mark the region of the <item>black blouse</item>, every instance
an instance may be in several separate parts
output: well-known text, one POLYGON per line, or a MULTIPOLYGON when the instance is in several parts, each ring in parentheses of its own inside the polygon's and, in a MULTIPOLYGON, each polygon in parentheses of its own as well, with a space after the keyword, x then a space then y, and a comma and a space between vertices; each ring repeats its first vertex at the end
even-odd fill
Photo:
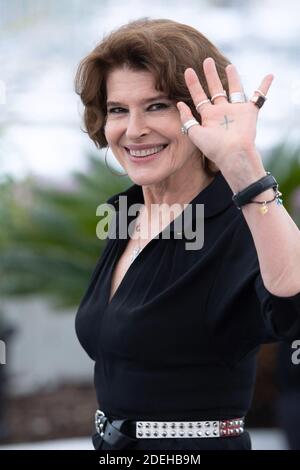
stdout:
MULTIPOLYGON (((110 417, 143 420, 164 420, 217 419, 245 416, 250 405, 255 378, 256 355, 260 344, 284 339, 289 341, 300 336, 300 291, 296 296, 282 298, 270 294, 263 285, 256 251, 251 233, 241 211, 232 203, 232 191, 220 171, 211 183, 192 200, 193 224, 197 219, 196 204, 204 204, 204 246, 199 250, 185 250, 185 236, 178 237, 178 228, 173 220, 169 227, 171 235, 170 239, 163 238, 161 233, 149 242, 130 266, 109 304, 108 300, 113 270, 127 243, 126 239, 108 237, 105 248, 97 264, 76 316, 76 332, 83 347, 95 363, 95 385, 100 408, 110 417)), ((144 202, 141 186, 134 185, 108 200, 118 210, 118 199, 121 194, 127 196, 127 205, 144 202)))

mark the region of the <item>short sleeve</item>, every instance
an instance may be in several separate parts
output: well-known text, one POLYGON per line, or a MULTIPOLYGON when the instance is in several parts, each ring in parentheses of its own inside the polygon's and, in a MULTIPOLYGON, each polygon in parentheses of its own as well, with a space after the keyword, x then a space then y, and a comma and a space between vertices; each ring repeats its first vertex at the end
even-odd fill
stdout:
POLYGON ((300 337, 300 292, 292 296, 286 297, 279 297, 272 294, 265 288, 261 275, 259 274, 256 279, 255 286, 256 291, 261 307, 261 312, 266 328, 266 342, 273 340, 278 341, 282 340, 287 341, 292 341, 300 337))

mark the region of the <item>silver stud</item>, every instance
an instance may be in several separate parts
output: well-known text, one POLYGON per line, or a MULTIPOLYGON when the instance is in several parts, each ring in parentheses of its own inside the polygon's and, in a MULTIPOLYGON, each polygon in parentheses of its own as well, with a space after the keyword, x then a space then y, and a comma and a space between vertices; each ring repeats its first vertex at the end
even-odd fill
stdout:
POLYGON ((146 433, 146 436, 150 437, 151 435, 151 434, 148 430, 146 433))
POLYGON ((152 434, 156 437, 158 436, 158 432, 156 431, 152 434))
POLYGON ((214 422, 213 425, 215 427, 217 427, 217 422, 214 422))
POLYGON ((194 434, 194 433, 190 431, 188 434, 191 438, 194 434))
POLYGON ((174 429, 176 426, 175 422, 174 424, 173 422, 171 425, 171 429, 172 427, 174 429))
POLYGON ((167 424, 165 423, 163 423, 162 426, 163 429, 166 429, 167 428, 167 424))
POLYGON ((189 423, 188 427, 191 428, 193 428, 193 423, 189 423))
POLYGON ((180 431, 179 435, 180 433, 180 436, 184 436, 185 432, 184 434, 184 431, 180 431))
POLYGON ((197 427, 200 428, 202 427, 200 426, 202 426, 200 422, 198 424, 197 422, 197 427))
POLYGON ((202 432, 201 431, 197 431, 197 435, 200 436, 202 435, 202 432))
POLYGON ((153 428, 155 428, 155 430, 158 426, 156 422, 154 423, 153 424, 153 428))
POLYGON ((211 424, 207 421, 205 424, 206 427, 209 427, 210 425, 211 424))
POLYGON ((205 435, 208 436, 210 435, 210 431, 205 431, 205 435))
POLYGON ((232 434, 233 434, 234 430, 233 432, 233 429, 229 429, 229 433, 232 434))
POLYGON ((216 430, 214 430, 213 433, 216 437, 218 435, 218 431, 216 430))
POLYGON ((147 422, 145 425, 145 428, 149 428, 150 426, 149 422, 148 424, 147 422))
POLYGON ((171 434, 172 436, 176 436, 176 432, 174 431, 172 431, 171 434))
POLYGON ((240 433, 242 433, 244 431, 242 427, 239 428, 240 433))
POLYGON ((142 437, 143 436, 143 432, 138 432, 138 436, 142 437))
POLYGON ((232 426, 233 424, 233 422, 231 421, 229 421, 229 426, 232 426))
POLYGON ((142 423, 139 422, 138 424, 138 428, 141 428, 143 426, 142 423))
POLYGON ((100 434, 101 438, 104 434, 102 431, 100 434))
POLYGON ((184 428, 184 424, 182 423, 178 426, 182 429, 184 428))
POLYGON ((167 436, 167 432, 163 431, 165 432, 162 432, 162 436, 165 437, 167 436))
POLYGON ((224 422, 222 422, 221 425, 222 428, 225 428, 226 427, 226 423, 224 422))

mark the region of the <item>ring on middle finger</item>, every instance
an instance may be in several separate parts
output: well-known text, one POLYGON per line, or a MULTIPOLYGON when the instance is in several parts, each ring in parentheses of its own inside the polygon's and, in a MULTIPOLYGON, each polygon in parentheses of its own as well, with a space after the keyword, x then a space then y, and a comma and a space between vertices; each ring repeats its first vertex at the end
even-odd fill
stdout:
POLYGON ((232 103, 245 103, 246 101, 246 97, 244 93, 242 92, 234 92, 229 95, 229 101, 232 103))
POLYGON ((207 103, 208 103, 212 102, 208 99, 204 99, 206 100, 203 100, 196 105, 195 107, 198 113, 201 112, 197 109, 199 108, 203 105, 207 103))
POLYGON ((227 94, 225 90, 223 88, 223 91, 218 93, 217 93, 211 97, 211 102, 215 101, 213 100, 216 99, 218 97, 223 97, 227 98, 227 94))

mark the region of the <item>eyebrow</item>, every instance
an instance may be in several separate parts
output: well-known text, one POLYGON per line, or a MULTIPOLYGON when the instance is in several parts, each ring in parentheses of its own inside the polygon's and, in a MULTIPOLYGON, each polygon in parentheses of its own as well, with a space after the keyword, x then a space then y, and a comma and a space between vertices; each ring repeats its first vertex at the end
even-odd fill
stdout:
MULTIPOLYGON (((163 94, 160 94, 153 97, 149 98, 146 99, 141 101, 142 104, 145 104, 156 100, 163 99, 169 99, 167 95, 163 94)), ((106 105, 109 106, 122 106, 124 105, 120 102, 112 101, 108 101, 106 105)))

